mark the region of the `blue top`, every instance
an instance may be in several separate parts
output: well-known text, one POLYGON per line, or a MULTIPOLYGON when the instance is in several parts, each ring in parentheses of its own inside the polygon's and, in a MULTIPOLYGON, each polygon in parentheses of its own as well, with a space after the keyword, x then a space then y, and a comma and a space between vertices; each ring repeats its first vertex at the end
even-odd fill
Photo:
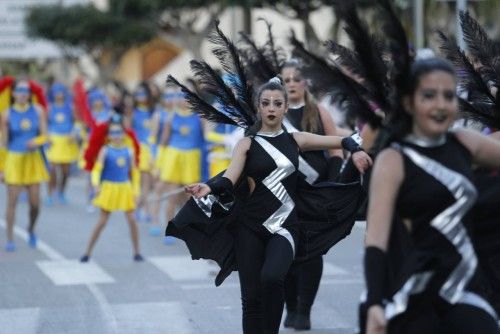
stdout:
POLYGON ((103 169, 101 175, 101 181, 121 182, 125 182, 130 180, 130 176, 132 159, 131 150, 127 147, 115 147, 108 145, 106 147, 105 145, 106 153, 104 160, 103 169))
POLYGON ((140 143, 148 143, 148 139, 150 135, 151 129, 150 122, 151 124, 151 114, 148 110, 140 108, 136 108, 133 112, 132 117, 132 127, 140 143))
POLYGON ((30 105, 26 111, 18 111, 13 106, 9 109, 8 120, 8 129, 9 133, 8 144, 8 150, 13 152, 24 153, 31 151, 27 146, 28 142, 39 135, 40 129, 39 130, 40 123, 38 114, 34 106, 30 105))
POLYGON ((171 126, 171 137, 168 145, 173 148, 184 150, 201 149, 204 144, 201 119, 199 117, 195 112, 188 115, 182 115, 176 112, 173 116, 171 126))
POLYGON ((157 110, 157 114, 158 112, 160 116, 159 119, 159 125, 158 123, 159 129, 158 134, 156 139, 156 143, 160 143, 162 137, 165 124, 166 123, 169 116, 172 111, 167 111, 166 109, 162 108, 161 108, 157 110))
POLYGON ((74 123, 74 119, 72 109, 69 104, 59 105, 54 104, 50 106, 48 116, 48 130, 50 134, 68 135, 72 132, 74 123))

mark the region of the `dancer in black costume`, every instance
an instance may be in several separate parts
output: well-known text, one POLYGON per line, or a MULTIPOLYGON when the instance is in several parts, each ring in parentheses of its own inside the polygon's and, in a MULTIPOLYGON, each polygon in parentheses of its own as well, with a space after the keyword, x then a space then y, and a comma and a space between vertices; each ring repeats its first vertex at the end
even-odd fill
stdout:
POLYGON ((394 136, 390 147, 381 152, 376 161, 371 180, 367 227, 365 262, 365 271, 368 290, 367 301, 368 307, 367 333, 374 333, 490 333, 499 333, 495 312, 482 295, 482 286, 475 252, 466 228, 463 223, 464 216, 474 203, 478 194, 471 181, 472 176, 471 163, 492 166, 500 166, 500 144, 481 135, 464 130, 447 132, 457 113, 456 83, 453 69, 449 63, 438 58, 416 61, 411 67, 403 100, 404 110, 393 126, 401 130, 394 136), (405 260, 398 283, 388 287, 390 294, 386 294, 387 256, 387 246, 393 236, 389 234, 394 216, 398 216, 411 234, 415 248, 405 260))
POLYGON ((288 106, 284 86, 274 80, 264 85, 259 91, 257 100, 260 122, 252 106, 251 91, 248 87, 245 74, 234 47, 218 29, 217 34, 212 40, 225 46, 215 50, 225 70, 232 70, 239 78, 235 96, 206 63, 192 60, 191 65, 207 92, 217 96, 225 104, 219 111, 205 103, 196 95, 170 77, 170 81, 181 86, 194 110, 210 120, 235 124, 246 128, 248 135, 238 143, 230 166, 223 176, 215 178, 205 184, 198 184, 187 187, 187 191, 195 196, 179 213, 167 229, 167 234, 182 238, 189 248, 193 258, 210 258, 215 260, 223 267, 215 282, 219 284, 233 270, 239 270, 242 292, 243 314, 243 328, 245 333, 278 333, 283 307, 283 279, 294 258, 303 260, 322 254, 350 232, 359 200, 359 184, 345 185, 325 184, 315 187, 297 189, 300 180, 297 173, 299 149, 338 149, 343 147, 352 153, 357 167, 362 171, 369 167, 371 160, 350 137, 321 136, 298 132, 291 135, 282 128, 282 120, 288 106), (233 188, 242 182, 251 190, 244 196, 237 197, 232 213, 237 212, 230 227, 223 221, 217 219, 217 213, 226 210, 233 199, 233 188), (296 213, 299 206, 310 212, 311 220, 300 224, 296 213))
MULTIPOLYGON (((197 184, 187 187, 187 191, 197 198, 205 197, 211 192, 218 195, 232 188, 244 173, 249 182, 251 196, 243 203, 244 209, 240 212, 236 235, 235 252, 242 291, 243 313, 243 327, 245 333, 278 333, 283 307, 283 280, 294 258, 295 247, 298 243, 299 233, 299 222, 296 216, 294 201, 297 185, 298 154, 300 150, 341 148, 342 137, 328 136, 321 136, 300 132, 290 134, 283 129, 281 122, 288 106, 285 92, 281 84, 274 81, 264 85, 257 96, 259 114, 262 120, 262 126, 256 125, 256 132, 253 136, 242 139, 236 146, 231 165, 222 178, 211 184, 197 184)), ((364 152, 354 153, 359 170, 364 170, 370 165, 370 159, 364 152)), ((351 137, 345 137, 351 142, 351 137)))
MULTIPOLYGON (((336 128, 332 118, 325 110, 314 101, 306 86, 306 81, 300 72, 300 63, 298 59, 292 59, 285 62, 281 68, 281 75, 290 100, 294 105, 289 107, 284 120, 284 124, 288 132, 306 131, 312 133, 323 135, 335 135, 336 128)), ((292 327, 298 330, 307 330, 311 329, 310 312, 319 287, 323 269, 323 257, 317 257, 298 265, 292 266, 286 278, 285 285, 285 298, 287 313, 284 323, 284 327, 292 327)), ((299 170, 307 182, 311 184, 329 179, 333 181, 339 172, 343 161, 342 152, 330 150, 331 158, 327 157, 328 151, 317 151, 301 152, 299 158, 299 170)))
MULTIPOLYGON (((441 48, 445 55, 454 65, 459 74, 459 91, 466 93, 463 98, 459 98, 460 110, 465 119, 478 121, 485 126, 493 138, 500 139, 500 97, 498 92, 500 85, 500 50, 488 36, 479 24, 466 11, 460 14, 462 32, 471 55, 475 60, 476 66, 456 44, 453 40, 440 33, 442 43, 441 48)), ((474 222, 471 230, 473 242, 478 255, 479 263, 490 282, 491 290, 489 297, 497 313, 500 313, 500 226, 498 222, 500 203, 500 178, 498 174, 498 169, 484 168, 478 168, 475 172, 475 184, 479 192, 478 200, 472 211, 472 218, 474 222)))

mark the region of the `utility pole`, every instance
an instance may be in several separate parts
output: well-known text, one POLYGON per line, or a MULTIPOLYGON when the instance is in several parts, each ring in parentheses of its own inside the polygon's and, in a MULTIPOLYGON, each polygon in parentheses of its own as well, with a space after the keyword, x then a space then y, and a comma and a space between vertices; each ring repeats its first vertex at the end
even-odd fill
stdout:
POLYGON ((467 7, 467 0, 457 0, 456 3, 456 34, 457 44, 463 51, 465 48, 465 44, 461 27, 460 22, 460 13, 461 11, 465 11, 467 7))
POLYGON ((413 0, 413 17, 414 27, 415 45, 415 49, 417 50, 424 47, 424 0, 413 0))

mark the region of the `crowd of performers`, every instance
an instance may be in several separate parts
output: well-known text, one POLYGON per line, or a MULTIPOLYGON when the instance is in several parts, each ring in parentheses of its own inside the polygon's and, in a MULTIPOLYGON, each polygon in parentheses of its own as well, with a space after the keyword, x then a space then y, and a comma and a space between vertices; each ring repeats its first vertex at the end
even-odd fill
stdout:
POLYGON ((6 251, 14 251, 13 231, 15 211, 20 192, 27 189, 29 205, 29 245, 36 247, 35 225, 40 207, 40 184, 49 180, 47 204, 66 203, 65 187, 74 162, 89 172, 89 203, 100 208, 100 216, 81 262, 88 262, 97 239, 113 211, 124 211, 130 228, 134 260, 142 262, 136 220, 151 222, 150 235, 162 235, 160 201, 168 197, 166 243, 182 238, 193 258, 214 260, 221 268, 214 282, 219 285, 234 271, 238 271, 242 304, 243 333, 278 333, 285 308, 284 326, 302 330, 311 329, 310 313, 321 281, 324 254, 352 231, 355 220, 366 219, 364 267, 366 286, 359 308, 359 330, 363 333, 499 333, 500 291, 500 227, 497 219, 500 197, 500 100, 500 50, 468 12, 461 13, 461 26, 468 49, 467 54, 441 32, 441 54, 422 57, 410 48, 405 31, 387 0, 376 0, 374 6, 379 14, 380 28, 370 28, 359 17, 353 1, 335 5, 335 12, 344 22, 351 49, 329 40, 321 50, 308 50, 291 36, 292 56, 288 56, 275 42, 268 22, 268 43, 259 46, 245 33, 236 45, 219 30, 217 22, 210 41, 221 68, 219 72, 202 60, 190 61, 194 79, 184 85, 170 75, 162 92, 155 97, 149 85, 139 85, 125 102, 114 108, 101 90, 85 91, 79 82, 71 92, 57 82, 49 88, 48 104, 36 82, 6 78, 0 84, 11 93, 12 100, 2 118, 2 175, 8 191, 6 251), (342 112, 346 127, 336 126, 328 106, 342 112), (329 103, 317 103, 321 97, 329 103))

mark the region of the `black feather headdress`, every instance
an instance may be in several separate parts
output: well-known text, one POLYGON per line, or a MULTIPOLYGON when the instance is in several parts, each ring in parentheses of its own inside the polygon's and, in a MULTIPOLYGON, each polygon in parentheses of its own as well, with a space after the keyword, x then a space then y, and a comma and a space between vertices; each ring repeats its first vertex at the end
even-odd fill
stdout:
POLYGON ((316 83, 320 83, 314 89, 321 93, 329 93, 337 102, 342 104, 349 116, 354 114, 370 124, 372 127, 376 128, 380 126, 382 121, 382 116, 375 114, 369 104, 367 96, 369 92, 365 87, 347 75, 339 68, 327 60, 305 49, 302 43, 297 40, 293 34, 290 41, 294 49, 293 54, 302 60, 302 65, 301 70, 302 74, 313 82, 313 87, 316 83))
POLYGON ((205 62, 196 60, 191 60, 190 65, 195 77, 201 85, 204 91, 214 97, 217 102, 217 106, 215 107, 207 103, 199 96, 180 83, 170 75, 168 81, 179 87, 186 94, 186 98, 193 111, 198 113, 202 117, 210 121, 218 123, 231 124, 247 129, 251 127, 257 120, 256 112, 253 103, 253 94, 252 87, 249 83, 247 77, 246 72, 242 64, 241 56, 236 47, 222 32, 219 28, 217 20, 215 23, 215 32, 208 38, 213 44, 212 52, 217 58, 225 73, 232 78, 231 83, 226 83, 214 69, 205 62))
POLYGON ((465 97, 459 97, 459 109, 466 119, 470 119, 478 121, 485 125, 495 129, 500 129, 500 108, 498 92, 493 96, 491 88, 492 85, 497 86, 500 78, 494 64, 500 56, 497 51, 495 45, 489 38, 479 24, 466 12, 461 12, 461 26, 464 34, 464 38, 470 53, 474 60, 473 62, 458 45, 452 40, 446 37, 442 32, 438 32, 441 42, 440 48, 448 60, 452 62, 456 70, 459 81, 459 89, 465 97))

